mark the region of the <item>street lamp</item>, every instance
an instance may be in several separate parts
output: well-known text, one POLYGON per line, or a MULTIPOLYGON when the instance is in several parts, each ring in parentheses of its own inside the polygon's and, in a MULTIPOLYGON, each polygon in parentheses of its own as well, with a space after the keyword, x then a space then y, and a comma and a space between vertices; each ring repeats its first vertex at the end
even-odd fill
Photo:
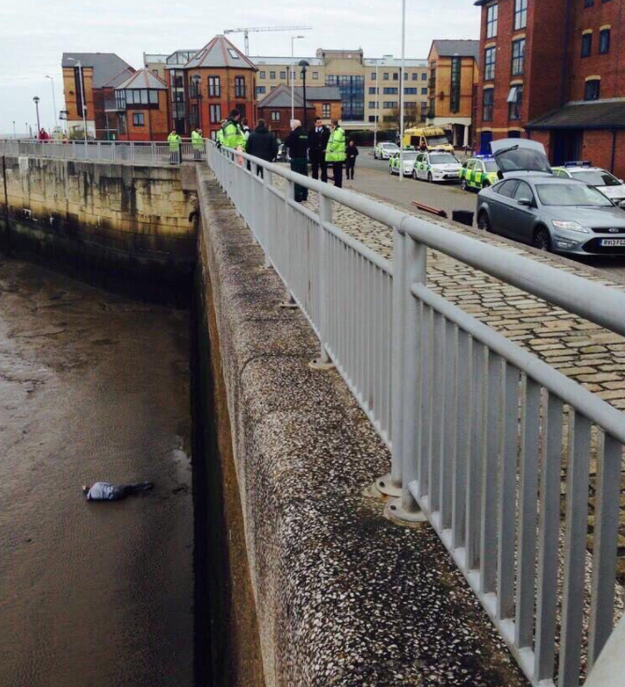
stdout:
POLYGON ((376 79, 375 77, 376 85, 376 89, 375 114, 374 137, 374 152, 377 145, 378 122, 379 118, 379 60, 376 64, 376 79))
POLYGON ((82 67, 81 61, 71 57, 67 57, 68 61, 75 62, 77 67, 79 71, 79 80, 81 101, 82 113, 83 127, 84 139, 85 145, 87 142, 86 114, 86 108, 84 98, 83 76, 82 67))
POLYGON ((200 74, 196 74, 191 77, 192 84, 193 82, 198 114, 198 120, 195 125, 202 129, 202 121, 201 102, 203 97, 201 91, 201 84, 202 78, 200 74))
POLYGON ((39 109, 38 104, 39 106, 40 98, 36 96, 32 98, 34 103, 35 103, 36 110, 37 126, 37 130, 39 136, 40 130, 41 132, 39 113, 39 109))
POLYGON ((403 163, 404 149, 403 141, 404 133, 404 119, 405 115, 404 110, 404 94, 405 90, 404 83, 405 64, 406 12, 406 0, 402 0, 402 42, 400 80, 400 154, 399 179, 402 183, 404 179, 404 167, 403 163))
POLYGON ((54 80, 52 76, 46 75, 45 78, 50 79, 51 83, 53 108, 54 116, 55 130, 58 129, 58 114, 56 109, 55 90, 54 84, 54 80))
POLYGON ((294 63, 294 41, 300 39, 304 39, 305 37, 301 35, 297 36, 291 36, 291 64, 289 68, 290 69, 291 91, 291 117, 292 121, 295 117, 294 96, 294 63))
POLYGON ((13 128, 14 139, 15 138, 17 138, 16 129, 16 122, 14 121, 12 122, 13 128))
POLYGON ((304 130, 307 131, 307 110, 306 87, 306 73, 307 67, 311 65, 305 60, 301 60, 298 65, 302 68, 303 90, 303 95, 304 117, 304 130))

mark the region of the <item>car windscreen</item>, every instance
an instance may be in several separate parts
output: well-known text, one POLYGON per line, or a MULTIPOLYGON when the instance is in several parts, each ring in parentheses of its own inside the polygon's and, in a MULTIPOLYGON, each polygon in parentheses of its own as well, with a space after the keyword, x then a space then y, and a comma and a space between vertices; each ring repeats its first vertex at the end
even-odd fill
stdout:
POLYGON ((385 148, 391 150, 399 150, 399 148, 396 144, 390 143, 383 143, 379 145, 381 146, 379 147, 385 148))
POLYGON ((528 171, 545 172, 550 173, 550 168, 546 156, 542 153, 531 148, 521 147, 514 147, 495 154, 497 163, 502 172, 528 171))
POLYGON ((450 154, 436 154, 430 156, 430 160, 431 164, 457 164, 458 160, 454 156, 450 154))
POLYGON ((427 136, 426 138, 428 146, 431 147, 446 145, 449 145, 449 141, 446 136, 427 136))
POLYGON ((499 170, 498 169, 496 162, 493 160, 487 160, 489 161, 484 161, 485 168, 487 173, 495 173, 499 170))
POLYGON ((620 181, 607 172, 603 171, 587 170, 582 171, 575 171, 571 172, 574 178, 592 186, 617 186, 621 185, 620 181))
POLYGON ((408 152, 404 151, 403 156, 404 161, 412 161, 416 159, 417 155, 416 153, 412 152, 408 152))
POLYGON ((536 184, 536 190, 542 204, 546 206, 566 206, 609 207, 613 206, 612 202, 598 190, 580 183, 573 183, 571 184, 536 184))

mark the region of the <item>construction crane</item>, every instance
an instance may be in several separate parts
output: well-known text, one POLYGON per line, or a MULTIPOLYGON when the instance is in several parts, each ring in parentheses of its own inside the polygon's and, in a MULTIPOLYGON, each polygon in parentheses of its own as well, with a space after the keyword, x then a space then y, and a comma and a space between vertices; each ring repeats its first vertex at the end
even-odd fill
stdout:
POLYGON ((245 55, 249 57, 249 33, 254 32, 267 32, 290 31, 303 31, 312 30, 312 27, 308 26, 277 26, 273 27, 261 27, 241 28, 225 30, 223 34, 244 33, 245 49, 245 55))

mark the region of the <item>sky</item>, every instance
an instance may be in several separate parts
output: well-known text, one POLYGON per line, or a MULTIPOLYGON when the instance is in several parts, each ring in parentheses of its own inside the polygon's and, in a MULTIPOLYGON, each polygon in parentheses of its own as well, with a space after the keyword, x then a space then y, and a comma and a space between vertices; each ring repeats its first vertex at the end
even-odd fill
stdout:
MULTIPOLYGON (((41 125, 48 129, 54 125, 54 114, 51 76, 55 85, 57 111, 64 108, 62 88, 61 57, 63 52, 114 52, 136 69, 142 68, 143 52, 170 53, 177 49, 200 49, 215 35, 229 28, 304 25, 312 27, 312 31, 304 31, 305 39, 294 42, 296 56, 313 56, 317 48, 338 49, 362 48, 368 58, 389 54, 399 57, 401 53, 401 0, 310 0, 303 2, 288 0, 239 0, 235 3, 211 0, 206 3, 189 3, 173 0, 0 0, 0 134, 13 134, 13 121, 17 134, 26 133, 29 125, 36 128, 36 115, 33 97, 39 96, 41 125)), ((432 39, 479 39, 480 13, 471 0, 406 0, 406 57, 426 59, 432 39)), ((250 55, 290 55, 290 36, 301 32, 250 33, 250 55)), ((243 50, 243 34, 233 34, 230 39, 243 50)))

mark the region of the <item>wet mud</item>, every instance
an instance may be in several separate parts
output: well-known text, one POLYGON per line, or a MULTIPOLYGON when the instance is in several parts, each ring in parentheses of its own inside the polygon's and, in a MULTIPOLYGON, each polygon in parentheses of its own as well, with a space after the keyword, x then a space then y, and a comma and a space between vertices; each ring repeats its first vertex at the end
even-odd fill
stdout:
POLYGON ((189 351, 189 314, 185 311, 137 302, 98 290, 28 263, 7 259, 0 254, 0 686, 5 687, 159 687, 189 687, 194 684, 193 508, 190 448, 189 351), (156 485, 155 491, 117 503, 86 504, 79 488, 100 479, 119 483, 151 479, 156 485))

